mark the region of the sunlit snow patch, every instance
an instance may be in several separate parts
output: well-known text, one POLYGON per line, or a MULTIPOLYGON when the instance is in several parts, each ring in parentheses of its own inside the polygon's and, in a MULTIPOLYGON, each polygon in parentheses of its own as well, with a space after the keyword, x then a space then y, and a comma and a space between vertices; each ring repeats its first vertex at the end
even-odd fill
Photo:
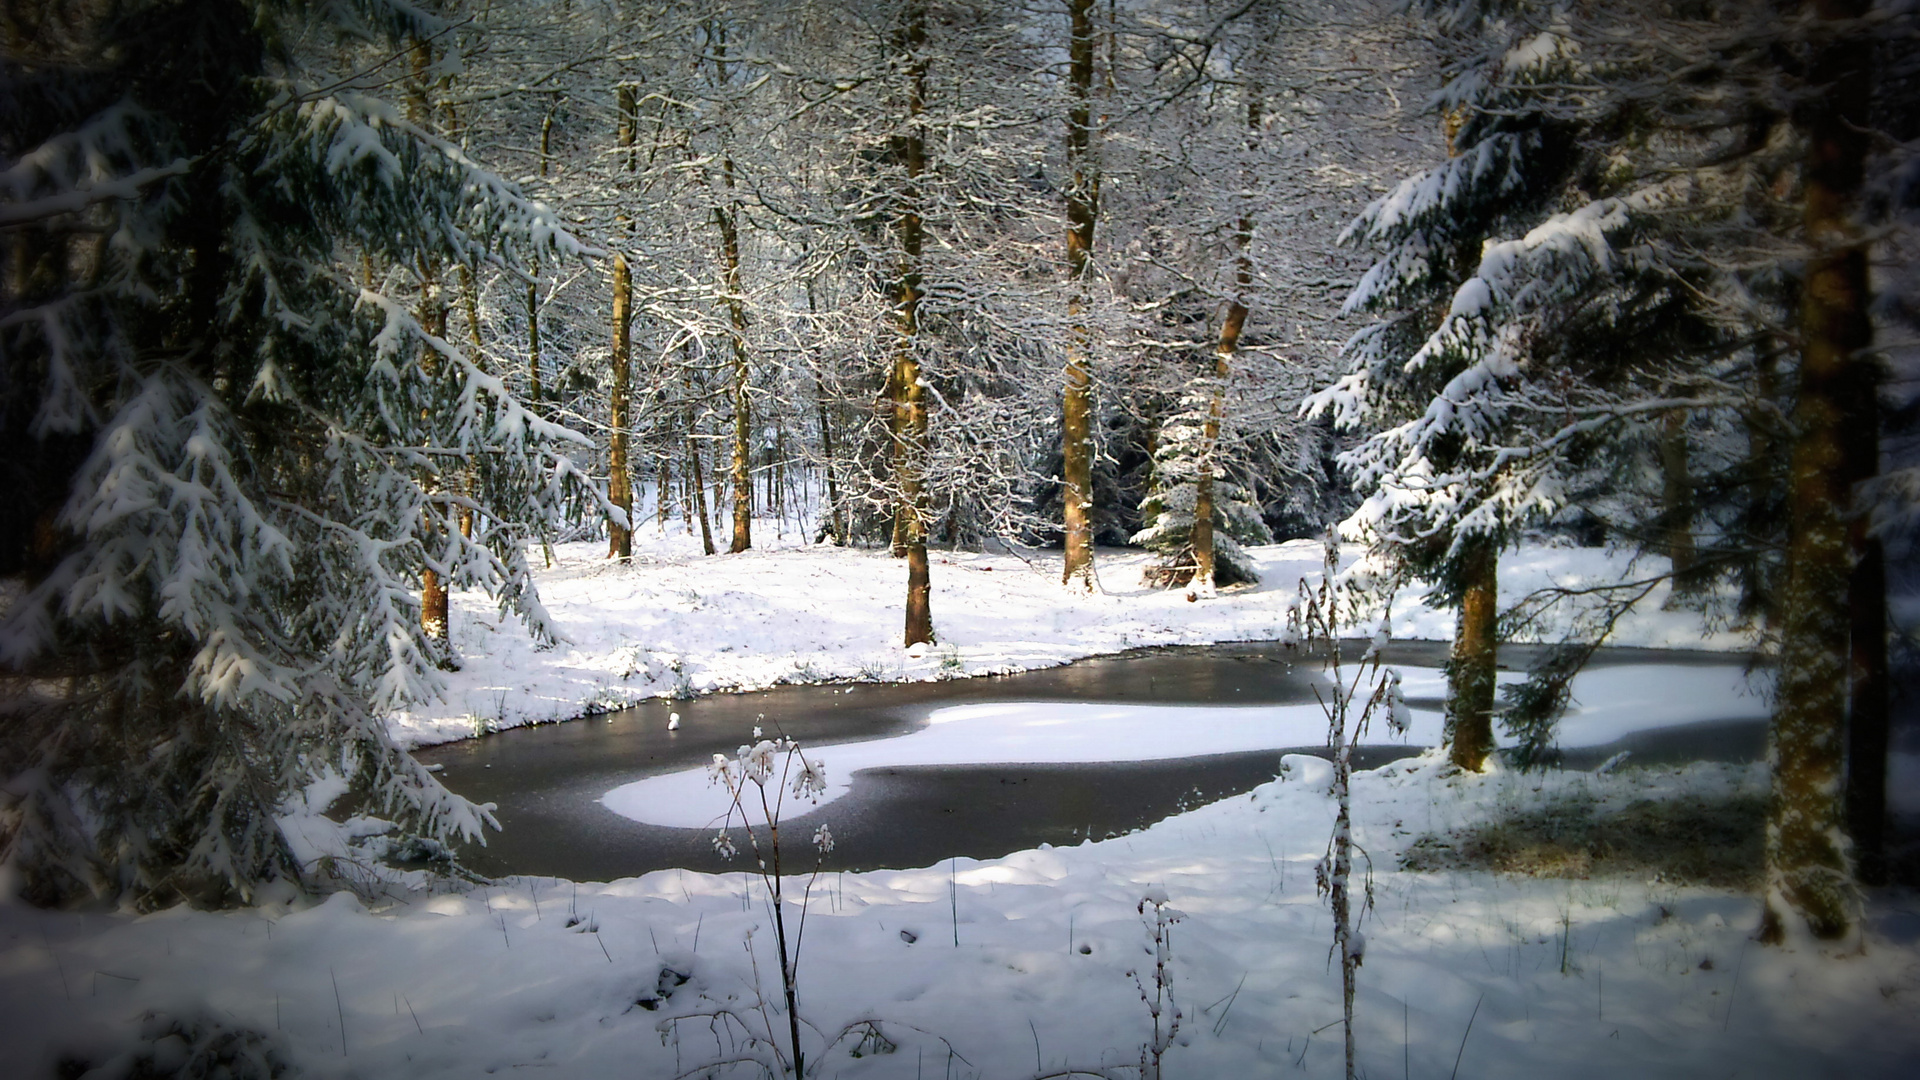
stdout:
MULTIPOLYGON (((846 794, 853 774, 862 770, 913 766, 1017 764, 1074 764, 1172 759, 1319 745, 1326 740, 1326 719, 1317 704, 1249 707, 1144 705, 1072 702, 997 702, 940 708, 931 714, 925 727, 896 738, 804 748, 810 758, 826 764, 828 786, 820 805, 846 794)), ((1632 665, 1594 670, 1575 679, 1574 704, 1560 726, 1560 746, 1599 746, 1637 731, 1698 721, 1761 718, 1766 708, 1739 668, 1632 665)), ((728 811, 727 797, 702 767, 630 782, 606 793, 599 801, 621 816, 660 827, 701 828, 717 825, 728 811)), ((1414 709, 1412 726, 1404 740, 1391 738, 1382 726, 1364 741, 1430 746, 1440 741, 1443 720, 1438 711, 1414 709)), ((1403 668, 1408 696, 1440 696, 1445 685, 1440 672, 1430 668, 1403 668)), ((783 814, 789 821, 815 809, 816 803, 790 803, 783 814)))

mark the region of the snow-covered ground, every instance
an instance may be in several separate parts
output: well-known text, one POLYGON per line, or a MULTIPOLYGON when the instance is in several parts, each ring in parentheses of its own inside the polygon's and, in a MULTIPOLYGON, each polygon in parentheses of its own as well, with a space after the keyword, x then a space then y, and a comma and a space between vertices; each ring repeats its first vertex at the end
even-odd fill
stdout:
MULTIPOLYGON (((785 1033, 766 897, 756 877, 664 871, 606 884, 520 879, 367 911, 348 893, 314 906, 277 904, 222 915, 175 910, 141 918, 6 909, 0 915, 0 1043, 17 1076, 50 1076, 55 1058, 134 1052, 144 1012, 256 1030, 310 1076, 427 1078, 501 1075, 667 1077, 698 1074, 700 1064, 766 1054, 744 1040, 753 1032, 785 1033)), ((1152 974, 1138 901, 1160 889, 1184 916, 1173 928, 1172 986, 1183 1017, 1166 1076, 1340 1075, 1339 972, 1329 967, 1330 916, 1313 883, 1334 812, 1318 759, 1293 759, 1290 778, 1116 839, 915 870, 822 876, 809 899, 797 992, 811 1058, 825 1077, 1033 1077, 1073 1067, 1130 1076, 1152 1024, 1130 973, 1152 974), (857 1034, 822 1053, 824 1038, 871 1020, 897 1050, 854 1057, 857 1034)), ((1639 880, 1558 881, 1396 871, 1396 854, 1417 835, 1574 790, 1613 804, 1648 795, 1761 790, 1757 766, 1449 778, 1434 760, 1411 759, 1356 778, 1357 840, 1373 855, 1373 898, 1357 1002, 1358 1047, 1367 1076, 1444 1076, 1497 1077, 1909 1077, 1920 1048, 1920 920, 1909 899, 1875 905, 1864 951, 1842 956, 1752 944, 1760 908, 1752 895, 1639 880)))
MULTIPOLYGON (((445 699, 394 719, 395 736, 408 745, 425 745, 521 724, 568 719, 654 697, 759 689, 783 683, 868 679, 910 681, 1035 669, 1136 647, 1277 638, 1301 574, 1319 572, 1322 555, 1318 542, 1299 541, 1250 549, 1264 580, 1200 601, 1142 584, 1143 552, 1103 550, 1098 553, 1099 593, 1076 597, 1059 588, 1059 554, 935 552, 932 559, 934 647, 908 652, 901 647, 906 567, 885 552, 782 544, 761 527, 758 551, 707 557, 680 532, 639 531, 632 565, 610 563, 600 542, 557 547, 554 567, 539 576, 541 596, 567 641, 537 652, 516 619, 502 617, 482 595, 455 595, 450 632, 465 669, 450 676, 445 699)), ((1578 587, 1630 573, 1626 559, 1596 549, 1542 548, 1508 555, 1500 566, 1503 603, 1549 585, 1578 587)), ((1708 629, 1690 612, 1662 610, 1664 587, 1614 631, 1613 644, 1696 649, 1740 649, 1749 643, 1742 635, 1708 629)), ((1406 595, 1393 606, 1393 634, 1401 638, 1450 640, 1453 618, 1406 595)))
MULTIPOLYGON (((786 1039, 770 908, 758 877, 666 871, 604 884, 521 878, 380 902, 373 911, 345 892, 317 904, 290 896, 236 913, 62 914, 0 904, 0 1073, 51 1077, 62 1057, 124 1071, 144 1052, 165 1065, 193 1048, 167 1030, 258 1032, 253 1046, 318 1077, 694 1076, 714 1062, 770 1060, 767 1036, 786 1039)), ((1165 1076, 1341 1075, 1340 975, 1329 963, 1331 917, 1313 882, 1334 819, 1324 761, 1290 758, 1283 779, 1120 838, 910 870, 824 876, 788 879, 790 928, 806 912, 797 992, 810 1073, 830 1078, 1035 1077, 1077 1069, 1133 1077, 1153 1026, 1134 973, 1153 991, 1150 935, 1136 906, 1163 892, 1175 910, 1170 981, 1182 1017, 1165 1076)), ((1370 856, 1372 897, 1356 1009, 1360 1066, 1369 1077, 1909 1076, 1920 1057, 1920 914, 1908 893, 1873 898, 1863 939, 1841 950, 1753 945, 1761 907, 1748 894, 1645 880, 1547 880, 1398 870, 1400 853, 1419 836, 1570 796, 1614 807, 1643 797, 1763 792, 1763 767, 1719 765, 1581 773, 1459 775, 1428 755, 1355 777, 1356 839, 1370 856)), ((1320 558, 1313 544, 1259 549, 1264 585, 1196 602, 1138 587, 1139 557, 1103 552, 1103 594, 1077 599, 1058 590, 1056 559, 944 554, 935 557, 934 613, 942 644, 918 657, 897 648, 904 569, 881 554, 801 548, 704 559, 668 540, 627 568, 606 565, 588 545, 564 548, 542 591, 569 643, 540 653, 464 597, 454 627, 466 663, 446 704, 396 720, 397 732, 416 744, 469 734, 478 725, 557 719, 648 695, 850 677, 929 678, 1048 665, 1132 646, 1276 636, 1282 601, 1320 558)), ((1594 671, 1579 691, 1589 735, 1757 709, 1730 667, 1594 671)), ((1503 592, 1620 572, 1603 552, 1543 549, 1503 563, 1503 592)), ((1622 644, 1740 647, 1655 598, 1622 628, 1622 644)), ((1105 717, 1138 737, 1112 736, 1098 757, 1149 752, 1160 713, 1105 717)), ((1393 616, 1396 636, 1446 637, 1449 621, 1408 601, 1393 616)), ((971 706, 925 732, 964 731, 968 717, 1006 733, 1023 713, 971 706)), ((977 736, 915 758, 984 760, 1014 752, 977 736)), ((1066 709, 1058 742, 1071 754, 1097 716, 1066 709)), ((1408 670, 1410 694, 1435 692, 1434 673, 1408 670)), ((857 763, 848 749, 827 754, 833 779, 857 763)), ((1274 709, 1272 722, 1321 725, 1274 709)), ((716 1075, 761 1076, 746 1063, 716 1075)))

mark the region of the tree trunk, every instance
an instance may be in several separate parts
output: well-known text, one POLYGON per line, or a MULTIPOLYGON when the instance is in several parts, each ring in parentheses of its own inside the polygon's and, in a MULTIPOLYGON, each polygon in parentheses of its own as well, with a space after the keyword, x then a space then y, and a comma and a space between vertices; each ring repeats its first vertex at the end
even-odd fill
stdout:
POLYGON ((1498 545, 1490 541, 1473 540, 1463 556, 1460 572, 1464 583, 1455 636, 1448 664, 1448 689, 1446 719, 1451 761, 1462 769, 1480 771, 1493 747, 1492 719, 1495 697, 1498 641, 1497 624, 1498 545))
POLYGON ((530 278, 526 287, 526 312, 528 339, 529 404, 537 415, 544 415, 542 400, 544 395, 541 365, 541 351, 538 279, 538 261, 529 263, 530 278))
POLYGON ((688 435, 692 498, 693 508, 699 522, 704 554, 711 556, 716 553, 709 521, 708 509, 705 494, 700 445, 694 429, 691 417, 689 417, 688 435))
MULTIPOLYGON (((483 371, 487 368, 482 351, 483 343, 479 322, 477 277, 470 265, 461 264, 463 306, 470 345, 473 351, 475 364, 483 371)), ((470 464, 464 472, 463 492, 471 501, 478 491, 479 479, 475 467, 470 464)), ((459 528, 463 537, 472 539, 474 523, 472 507, 462 507, 459 517, 459 528)))
POLYGON ((629 470, 630 347, 631 282, 628 266, 623 254, 616 250, 612 257, 613 299, 613 343, 611 363, 609 462, 609 500, 626 515, 623 521, 609 523, 609 557, 629 561, 632 555, 632 482, 629 470))
POLYGON ((1093 448, 1089 332, 1077 319, 1084 312, 1087 271, 1098 217, 1099 177, 1094 155, 1091 98, 1094 63, 1094 39, 1091 16, 1094 0, 1069 0, 1070 30, 1069 55, 1069 84, 1072 97, 1068 119, 1067 150, 1071 179, 1066 195, 1068 271, 1071 283, 1070 316, 1077 320, 1069 332, 1062 411, 1064 585, 1089 593, 1095 586, 1091 521, 1093 448))
MULTIPOLYGON (((1825 941, 1842 938, 1853 928, 1855 896, 1843 834, 1843 723, 1847 706, 1850 554, 1845 509, 1853 502, 1846 428, 1874 418, 1854 414, 1872 400, 1871 368, 1859 353, 1871 342, 1866 254, 1851 217, 1865 170, 1869 50, 1845 40, 1824 45, 1814 59, 1811 84, 1825 88, 1808 119, 1809 154, 1802 221, 1813 252, 1808 261, 1800 308, 1801 353, 1787 489, 1788 539, 1786 581, 1781 600, 1781 649, 1776 700, 1769 741, 1772 786, 1766 834, 1766 910, 1761 937, 1768 943, 1782 943, 1795 922, 1825 941)), ((1810 6, 1820 20, 1857 19, 1868 7, 1860 0, 1817 0, 1810 6)))
POLYGON ((1854 842, 1856 872, 1862 884, 1886 885, 1887 780, 1889 728, 1886 579, 1884 557, 1879 539, 1864 536, 1866 521, 1856 518, 1856 560, 1849 584, 1851 658, 1846 799, 1848 829, 1854 842))
MULTIPOLYGON (((1227 308, 1218 341, 1196 486, 1194 517, 1190 537, 1196 584, 1201 592, 1211 592, 1216 586, 1214 523, 1214 486, 1226 387, 1232 375, 1232 365, 1249 312, 1246 301, 1253 279, 1249 250, 1253 228, 1251 213, 1243 209, 1235 225, 1235 292, 1227 308)), ((1261 91, 1257 84, 1247 87, 1247 160, 1251 162, 1262 119, 1261 91)), ((1250 165, 1243 175, 1243 183, 1250 188, 1253 178, 1250 165)))
POLYGON ((656 505, 655 512, 657 529, 664 536, 664 527, 669 515, 669 503, 671 496, 671 478, 670 459, 666 453, 662 453, 657 460, 656 481, 656 505))
MULTIPOLYGON (((730 206, 713 208, 712 214, 721 234, 726 303, 732 328, 733 377, 731 395, 734 415, 732 452, 733 518, 730 552, 738 553, 751 548, 752 489, 751 478, 751 423, 750 372, 746 342, 747 321, 741 285, 740 255, 736 209, 730 206)), ((723 175, 730 195, 734 186, 732 159, 723 161, 723 175)))
POLYGON ((1689 583, 1696 559, 1692 509, 1693 497, 1686 429, 1687 413, 1677 408, 1665 416, 1659 447, 1662 478, 1662 527, 1661 547, 1670 560, 1673 593, 1678 596, 1689 583))
MULTIPOLYGON (((609 500, 624 513, 625 521, 609 525, 609 557, 625 561, 631 560, 633 524, 632 507, 633 480, 629 465, 630 448, 631 324, 632 289, 630 271, 623 252, 616 249, 612 258, 613 326, 611 363, 609 461, 609 500)), ((616 141, 625 170, 634 171, 637 113, 634 85, 622 82, 616 86, 616 141)), ((616 229, 624 236, 626 215, 616 214, 616 229)))
POLYGON ((894 370, 896 395, 898 513, 908 562, 908 589, 905 614, 904 645, 932 642, 924 469, 928 421, 917 351, 917 307, 922 295, 921 260, 923 237, 917 186, 925 166, 924 137, 919 123, 925 107, 926 12, 923 0, 915 0, 908 8, 902 43, 908 74, 908 127, 903 142, 906 177, 896 227, 902 250, 901 272, 896 291, 897 343, 894 370))
MULTIPOLYGON (((421 624, 436 651, 435 662, 444 668, 452 665, 449 629, 449 597, 446 582, 436 570, 429 567, 422 570, 421 624)), ((439 294, 437 281, 429 277, 423 283, 423 296, 417 315, 423 330, 434 337, 445 338, 446 309, 439 294)), ((432 347, 423 345, 421 357, 422 368, 431 378, 439 369, 439 356, 432 347)), ((445 519, 429 511, 428 527, 422 541, 435 544, 444 534, 439 530, 445 519)), ((438 474, 430 472, 423 480, 423 488, 430 497, 442 488, 438 474)))
POLYGON ((904 392, 899 382, 899 372, 896 364, 890 367, 883 388, 882 397, 887 413, 886 421, 891 442, 889 461, 890 474, 888 480, 896 489, 889 544, 891 558, 906 558, 908 521, 904 501, 897 496, 905 443, 901 420, 906 411, 904 392))
MULTIPOLYGON (((452 665, 449 631, 449 599, 446 584, 438 571, 426 566, 422 571, 421 624, 439 666, 444 668, 452 665)), ((432 44, 418 38, 410 40, 410 71, 405 94, 407 118, 411 123, 429 130, 432 126, 432 107, 427 76, 432 64, 432 44)), ((424 333, 444 339, 446 328, 446 306, 440 291, 437 268, 423 260, 419 267, 421 296, 416 316, 424 333)), ((422 371, 431 379, 439 370, 439 356, 432 346, 423 343, 420 358, 422 371)), ((443 536, 439 527, 445 521, 430 512, 422 543, 433 544, 443 536)), ((438 472, 428 472, 421 485, 430 500, 441 489, 438 472)))
POLYGON ((825 399, 823 394, 816 400, 821 428, 823 451, 825 459, 825 479, 827 499, 827 522, 829 533, 837 545, 843 546, 848 542, 840 515, 840 499, 835 467, 835 454, 828 411, 825 399))
POLYGON ((538 175, 544 179, 549 173, 551 139, 554 117, 558 104, 558 96, 556 92, 550 101, 541 123, 538 159, 538 175))

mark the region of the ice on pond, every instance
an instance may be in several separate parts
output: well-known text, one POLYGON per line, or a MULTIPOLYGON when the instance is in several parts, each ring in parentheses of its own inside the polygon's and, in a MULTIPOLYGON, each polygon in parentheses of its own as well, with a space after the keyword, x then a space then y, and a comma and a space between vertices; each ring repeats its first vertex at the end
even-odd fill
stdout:
MULTIPOLYGON (((983 702, 943 708, 930 713, 925 726, 896 738, 806 747, 808 756, 829 765, 827 785, 817 803, 788 807, 790 818, 810 814, 849 791, 854 774, 863 770, 917 766, 1019 764, 1074 764, 1158 760, 1313 746, 1325 742, 1327 722, 1318 704, 1243 706, 1055 702, 983 702)), ((1584 672, 1574 681, 1572 705, 1560 725, 1559 745, 1569 747, 1602 745, 1639 731, 1700 721, 1760 719, 1767 715, 1766 701, 1739 666, 1621 665, 1584 672)), ((650 825, 704 829, 720 823, 729 807, 725 789, 709 783, 708 770, 703 766, 626 783, 609 791, 599 800, 616 814, 650 825)), ((1444 716, 1436 709, 1414 707, 1405 736, 1390 735, 1383 715, 1362 741, 1371 744, 1435 745, 1440 741, 1444 716)), ((1436 668, 1401 668, 1407 698, 1437 700, 1444 692, 1444 676, 1436 668)), ((1503 682, 1522 677, 1516 673, 1503 673, 1503 682)))

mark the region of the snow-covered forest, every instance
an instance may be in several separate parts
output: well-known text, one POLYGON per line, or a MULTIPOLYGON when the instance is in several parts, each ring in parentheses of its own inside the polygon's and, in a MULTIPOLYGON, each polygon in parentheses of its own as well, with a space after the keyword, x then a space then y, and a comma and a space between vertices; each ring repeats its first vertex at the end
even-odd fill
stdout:
POLYGON ((466 1075, 529 1066, 581 1075, 1152 1077, 1298 1069, 1314 1075, 1902 1075, 1920 1053, 1920 571, 1920 40, 1912 0, 691 0, 44 0, 0 11, 0 979, 0 1058, 44 1076, 466 1075), (1032 796, 1029 840, 950 847, 938 863, 828 859, 887 810, 879 776, 934 800, 941 770, 1092 769, 1258 754, 1265 773, 1100 827, 1069 798, 1032 796), (1018 682, 850 720, 881 685, 967 683, 1104 656, 1216 666, 1236 642, 1292 691, 1198 675, 1165 696, 1114 673, 1042 708, 1018 682), (542 755, 537 724, 646 758, 590 773, 596 794, 560 826, 533 825, 458 755, 542 755), (732 873, 685 861, 598 883, 487 852, 516 828, 557 830, 500 852, 590 844, 629 825, 708 832, 732 873))

